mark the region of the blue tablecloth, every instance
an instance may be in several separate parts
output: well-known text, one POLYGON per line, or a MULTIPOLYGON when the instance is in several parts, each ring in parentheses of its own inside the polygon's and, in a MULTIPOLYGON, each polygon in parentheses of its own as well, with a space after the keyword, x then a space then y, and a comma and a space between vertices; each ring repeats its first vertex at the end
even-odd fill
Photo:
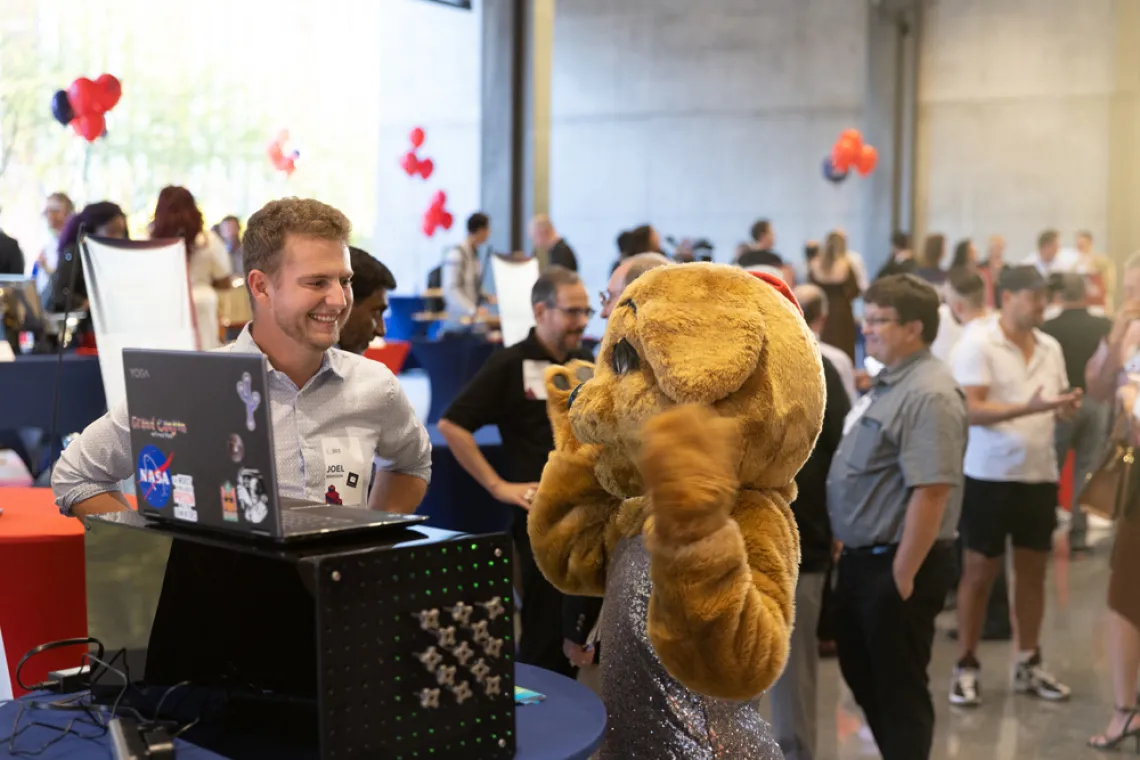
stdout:
POLYGON ((0 448, 12 448, 24 461, 33 474, 48 466, 46 446, 42 456, 36 457, 25 445, 19 434, 19 429, 34 428, 47 432, 51 429, 55 388, 57 376, 62 377, 59 398, 56 451, 60 450, 58 439, 68 434, 81 431, 106 411, 106 401, 97 357, 66 354, 61 366, 57 367, 58 358, 54 355, 18 356, 14 362, 0 362, 0 448))
MULTIPOLYGON (((523 664, 516 664, 516 681, 518 685, 546 695, 547 699, 538 705, 521 705, 516 707, 517 750, 514 760, 586 760, 602 741, 607 716, 601 700, 587 688, 563 676, 523 664)), ((110 760, 115 756, 108 736, 86 739, 70 734, 38 756, 46 760, 110 760)), ((36 726, 29 728, 16 739, 15 749, 27 752, 39 749, 43 744, 59 735, 59 731, 36 726)), ((54 726, 65 726, 70 718, 82 714, 26 709, 21 725, 34 721, 54 726)), ((221 756, 179 740, 177 744, 177 757, 181 760, 225 760, 221 756)), ((0 706, 0 738, 10 734, 19 709, 17 703, 0 706)), ((86 736, 97 737, 99 730, 84 724, 76 728, 86 736)), ((9 742, 0 742, 0 758, 15 757, 9 750, 9 742)), ((44 694, 25 698, 45 699, 44 694)))
MULTIPOLYGON (((416 512, 429 516, 428 524, 434 527, 461 532, 476 533, 508 531, 512 508, 497 501, 462 468, 435 424, 427 424, 432 446, 432 479, 424 499, 416 512)), ((492 467, 501 472, 504 466, 505 453, 497 427, 488 426, 475 433, 475 441, 492 467)))
POLYGON ((384 316, 386 333, 386 337, 390 339, 407 341, 425 334, 427 327, 415 321, 413 315, 424 310, 426 301, 420 296, 398 295, 390 294, 388 299, 389 305, 389 310, 384 316))
MULTIPOLYGON (((57 357, 53 355, 18 356, 14 362, 0 362, 0 424, 5 429, 28 428, 50 428, 57 372, 57 357)), ((58 431, 64 434, 79 431, 106 412, 106 402, 97 356, 64 355, 62 365, 62 383, 60 392, 58 431)))
POLYGON ((431 395, 430 409, 425 422, 430 423, 438 422, 442 415, 464 387, 476 374, 499 344, 490 342, 482 335, 471 333, 446 335, 437 340, 417 339, 412 341, 412 353, 429 376, 431 395))
MULTIPOLYGON (((414 319, 414 314, 427 311, 427 301, 422 296, 396 295, 389 295, 389 310, 385 315, 386 337, 390 339, 411 341, 416 338, 424 338, 433 339, 437 337, 442 326, 442 321, 421 322, 414 319)), ((408 357, 403 368, 405 370, 417 369, 422 366, 413 351, 408 357)))

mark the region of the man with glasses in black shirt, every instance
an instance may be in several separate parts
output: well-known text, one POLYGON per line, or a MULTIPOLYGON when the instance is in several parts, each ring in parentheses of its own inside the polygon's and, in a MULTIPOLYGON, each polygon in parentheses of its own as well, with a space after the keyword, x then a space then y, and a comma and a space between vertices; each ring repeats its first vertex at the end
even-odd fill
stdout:
MULTIPOLYGON (((583 333, 593 313, 586 290, 577 274, 556 265, 542 274, 533 287, 531 297, 536 325, 524 341, 495 353, 444 414, 438 427, 459 463, 481 485, 499 501, 514 506, 511 530, 518 554, 522 579, 522 632, 518 660, 574 677, 575 669, 563 652, 563 597, 544 577, 534 561, 527 532, 527 515, 553 443, 553 433, 547 413, 544 375, 547 367, 577 359, 592 362, 593 356, 580 345, 583 333), (485 425, 497 424, 507 456, 503 473, 496 472, 480 451, 472 435, 485 425)), ((597 604, 599 600, 582 600, 582 604, 597 604)))

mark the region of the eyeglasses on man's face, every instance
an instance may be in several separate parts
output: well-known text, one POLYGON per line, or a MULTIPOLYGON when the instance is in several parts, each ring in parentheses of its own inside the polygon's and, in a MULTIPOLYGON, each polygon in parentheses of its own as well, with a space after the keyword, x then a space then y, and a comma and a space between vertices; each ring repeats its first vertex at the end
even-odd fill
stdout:
POLYGON ((552 307, 572 318, 582 318, 589 319, 593 317, 596 313, 594 309, 590 307, 564 307, 556 305, 552 307))

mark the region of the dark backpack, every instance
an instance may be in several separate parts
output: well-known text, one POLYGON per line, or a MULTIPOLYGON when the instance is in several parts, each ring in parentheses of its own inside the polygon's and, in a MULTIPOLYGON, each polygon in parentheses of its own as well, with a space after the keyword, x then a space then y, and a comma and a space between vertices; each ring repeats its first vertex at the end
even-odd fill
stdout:
MULTIPOLYGON (((430 290, 439 290, 442 286, 442 266, 438 266, 429 271, 427 278, 427 288, 430 290)), ((446 310, 446 305, 443 297, 433 297, 429 298, 425 298, 425 311, 432 313, 442 312, 446 310)))

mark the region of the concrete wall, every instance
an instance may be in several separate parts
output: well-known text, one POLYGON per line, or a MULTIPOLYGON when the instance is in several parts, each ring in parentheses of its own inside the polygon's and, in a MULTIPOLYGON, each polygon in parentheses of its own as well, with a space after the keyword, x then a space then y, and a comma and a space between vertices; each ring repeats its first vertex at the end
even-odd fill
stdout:
POLYGON ((576 251, 591 292, 603 288, 616 255, 615 238, 622 230, 650 221, 665 235, 707 237, 716 245, 715 259, 727 262, 755 219, 768 216, 776 225, 777 249, 799 262, 805 239, 822 237, 832 227, 845 226, 857 247, 863 246, 859 179, 835 189, 820 178, 820 163, 842 128, 861 125, 866 51, 866 7, 856 0, 558 0, 555 7, 552 98, 550 212, 554 222, 576 251))
MULTIPOLYGON (((418 0, 377 0, 382 4, 378 54, 380 61, 379 157, 376 175, 379 208, 372 252, 392 269, 397 279, 399 293, 415 293, 424 289, 427 273, 440 263, 443 250, 463 238, 465 218, 479 207, 480 134, 481 114, 480 94, 481 2, 470 12, 418 0), (436 169, 429 181, 406 177, 397 161, 410 147, 407 135, 415 125, 425 128, 426 140, 418 155, 432 158, 436 169), (448 195, 447 207, 456 219, 450 232, 439 231, 429 240, 420 230, 420 222, 434 192, 442 188, 448 195)), ((351 118, 351 108, 342 113, 330 113, 327 118, 351 118)), ((344 177, 346 183, 357 181, 354 177, 344 177)))
POLYGON ((1112 250, 1113 241, 1105 239, 1109 228, 1110 116, 1116 81, 1114 62, 1114 30, 1119 2, 1112 0, 945 0, 928 4, 923 31, 919 89, 918 231, 941 231, 953 239, 969 235, 980 241, 992 233, 1004 233, 1009 243, 1007 258, 1031 254, 1037 234, 1050 226, 1058 229, 1069 246, 1077 229, 1090 228, 1102 250, 1112 250))

